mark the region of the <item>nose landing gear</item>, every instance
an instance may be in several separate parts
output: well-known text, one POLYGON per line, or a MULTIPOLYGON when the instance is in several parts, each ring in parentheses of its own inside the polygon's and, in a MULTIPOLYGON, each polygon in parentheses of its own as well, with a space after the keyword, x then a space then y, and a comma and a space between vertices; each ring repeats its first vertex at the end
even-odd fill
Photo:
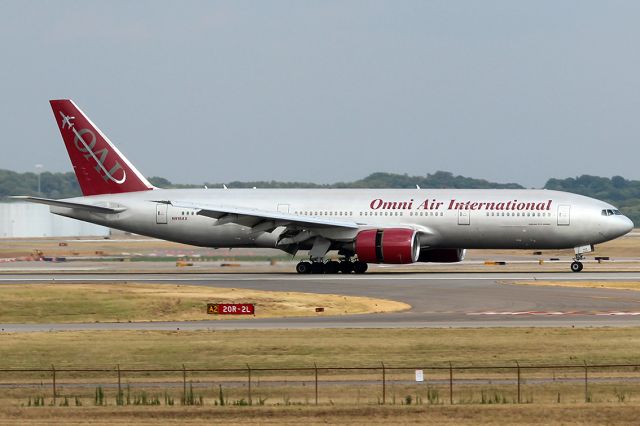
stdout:
POLYGON ((580 261, 576 260, 573 262, 572 262, 570 267, 572 272, 579 272, 583 270, 583 265, 580 261))
POLYGON ((571 264, 571 272, 581 272, 583 269, 583 265, 581 261, 584 259, 584 253, 591 253, 594 249, 594 245, 584 245, 586 246, 575 247, 574 251, 575 253, 574 261, 571 264))

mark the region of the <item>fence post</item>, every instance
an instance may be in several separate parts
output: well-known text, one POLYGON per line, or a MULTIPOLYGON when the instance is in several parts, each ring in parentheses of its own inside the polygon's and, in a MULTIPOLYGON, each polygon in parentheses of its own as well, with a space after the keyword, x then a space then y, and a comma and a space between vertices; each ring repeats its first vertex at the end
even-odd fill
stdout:
POLYGON ((318 405, 318 370, 317 365, 314 361, 315 377, 315 405, 318 405))
POLYGON ((183 396, 182 401, 183 399, 183 405, 186 405, 187 403, 186 394, 187 396, 186 381, 186 368, 184 364, 182 365, 183 375, 183 396))
POLYGON ((118 388, 118 397, 117 401, 121 402, 120 403, 120 405, 124 405, 122 399, 121 380, 121 375, 120 366, 121 365, 117 364, 117 368, 118 388))
POLYGON ((517 403, 520 404, 521 402, 521 372, 519 363, 516 359, 517 371, 517 403))
POLYGON ((251 379, 251 369, 248 363, 247 365, 248 377, 248 404, 251 405, 252 405, 252 398, 251 379))
POLYGON ((586 360, 584 362, 584 386, 585 398, 585 402, 591 402, 589 401, 588 390, 588 366, 586 360))
POLYGON ((453 373, 452 364, 450 360, 449 362, 449 391, 450 401, 450 405, 453 405, 453 373))
POLYGON ((383 405, 386 404, 386 369, 384 363, 385 362, 381 362, 382 368, 382 403, 383 405))
POLYGON ((53 403, 55 406, 56 402, 57 393, 56 386, 56 371, 54 366, 53 363, 51 367, 52 371, 52 378, 53 398, 53 403))

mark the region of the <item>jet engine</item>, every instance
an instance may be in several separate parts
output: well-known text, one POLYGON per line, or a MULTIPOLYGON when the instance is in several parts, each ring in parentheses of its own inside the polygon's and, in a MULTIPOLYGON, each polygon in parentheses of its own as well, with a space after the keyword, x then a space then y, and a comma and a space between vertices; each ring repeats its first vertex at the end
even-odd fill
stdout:
POLYGON ((455 248, 457 249, 426 249, 421 251, 417 262, 425 262, 448 263, 461 262, 464 258, 466 253, 465 249, 455 248))
POLYGON ((417 235, 417 231, 411 229, 399 228, 391 228, 387 229, 377 229, 365 230, 358 233, 355 240, 355 251, 360 262, 371 263, 404 264, 416 262, 420 255, 420 247, 417 235))

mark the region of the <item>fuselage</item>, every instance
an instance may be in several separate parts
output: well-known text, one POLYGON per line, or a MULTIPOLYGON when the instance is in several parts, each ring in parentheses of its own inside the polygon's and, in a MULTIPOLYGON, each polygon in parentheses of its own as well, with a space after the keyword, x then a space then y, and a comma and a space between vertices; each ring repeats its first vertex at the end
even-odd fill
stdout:
MULTIPOLYGON (((50 207, 54 213, 130 232, 193 245, 212 247, 264 247, 277 248, 284 226, 261 232, 251 227, 233 223, 217 224, 217 219, 199 215, 195 209, 175 207, 163 200, 187 200, 196 204, 213 204, 284 213, 302 217, 320 218, 357 223, 361 228, 411 227, 420 231, 420 246, 431 248, 500 249, 561 249, 601 243, 623 235, 633 228, 633 223, 612 205, 592 198, 564 192, 544 190, 447 189, 154 189, 154 190, 80 197, 66 200, 123 209, 121 213, 109 215, 61 207, 50 207)), ((315 232, 334 241, 351 241, 360 230, 326 228, 315 232)))
POLYGON ((298 273, 365 273, 369 263, 404 264, 418 262, 460 262, 466 249, 555 249, 574 248, 575 257, 570 270, 581 272, 583 254, 591 251, 594 245, 623 235, 633 227, 632 222, 611 205, 595 199, 563 192, 539 190, 380 189, 159 189, 154 187, 95 125, 74 102, 68 99, 50 100, 51 107, 84 197, 62 200, 33 197, 20 197, 33 202, 48 204, 54 213, 130 232, 187 244, 211 247, 258 247, 277 248, 292 254, 308 249, 310 262, 302 261, 295 266, 298 273), (336 249, 342 261, 326 260, 326 253, 336 249))

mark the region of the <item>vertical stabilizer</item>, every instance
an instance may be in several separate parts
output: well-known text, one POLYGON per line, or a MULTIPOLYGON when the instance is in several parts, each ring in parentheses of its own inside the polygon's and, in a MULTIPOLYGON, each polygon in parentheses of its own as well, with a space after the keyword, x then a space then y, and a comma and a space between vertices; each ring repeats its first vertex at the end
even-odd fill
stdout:
POLYGON ((72 100, 51 100, 50 103, 80 186, 84 196, 150 190, 154 188, 147 180, 119 151, 110 141, 76 105, 72 100))

